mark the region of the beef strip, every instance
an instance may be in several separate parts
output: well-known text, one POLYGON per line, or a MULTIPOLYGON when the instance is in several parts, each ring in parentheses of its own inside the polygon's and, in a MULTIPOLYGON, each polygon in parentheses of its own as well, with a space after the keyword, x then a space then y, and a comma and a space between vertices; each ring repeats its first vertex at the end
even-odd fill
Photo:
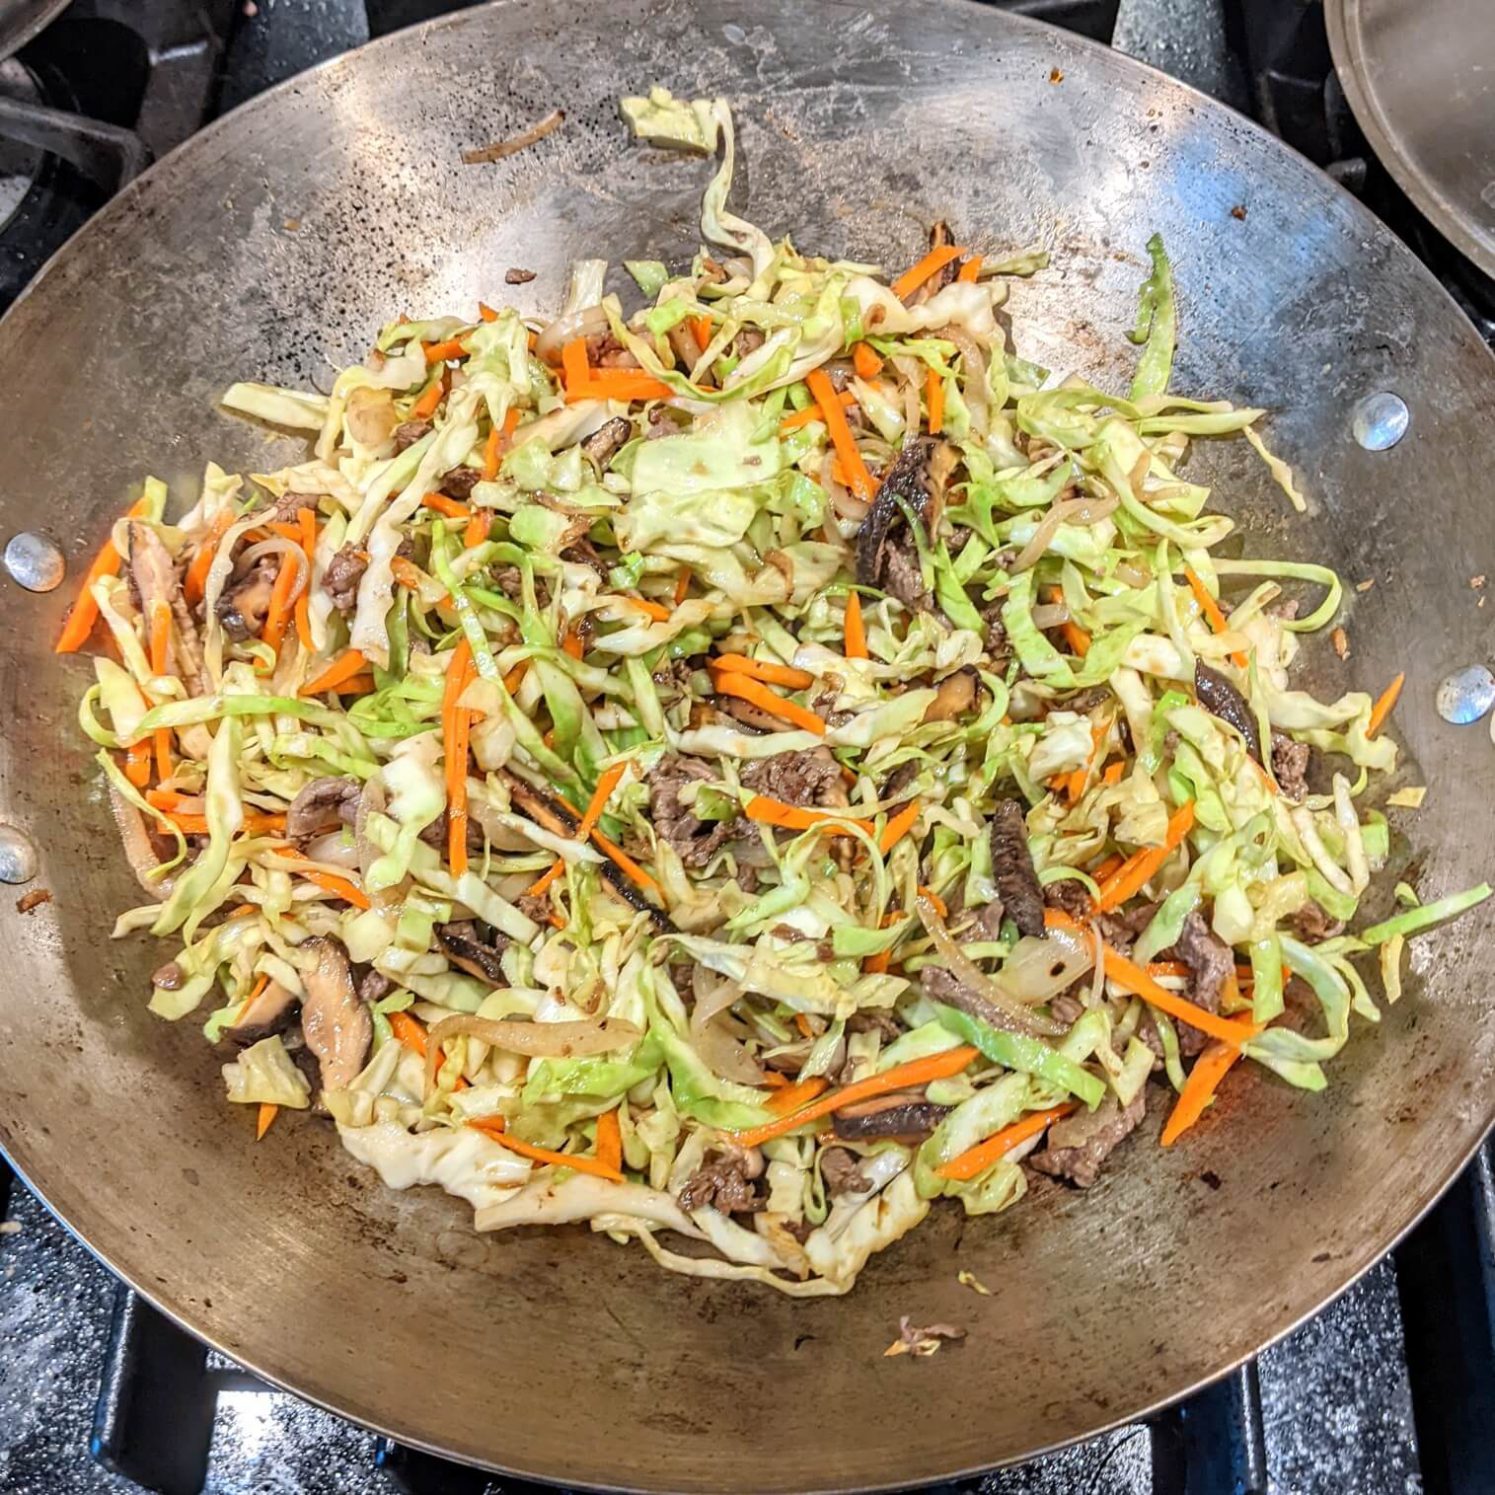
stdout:
POLYGON ((846 1020, 845 1031, 850 1034, 877 1032, 885 1042, 891 1042, 900 1036, 904 1030, 892 1013, 885 1009, 865 1008, 852 1013, 846 1020))
POLYGON ((517 285, 529 283, 536 278, 537 272, 522 267, 511 267, 505 271, 505 283, 511 285, 517 285))
POLYGON ((1310 900, 1292 916, 1292 924, 1299 937, 1306 943, 1315 944, 1342 934, 1345 927, 1344 921, 1333 918, 1316 902, 1310 900))
POLYGON ((990 834, 994 879, 1008 916, 1012 918, 1022 934, 1042 938, 1045 932, 1043 891, 1038 879, 1029 848, 1025 815, 1020 803, 1013 798, 997 801, 990 823, 990 834))
POLYGON ((225 634, 232 640, 241 641, 258 636, 266 619, 279 566, 275 556, 266 555, 262 557, 242 576, 226 585, 217 601, 216 614, 225 634))
POLYGON ((709 1205, 724 1213, 754 1212, 763 1208, 763 1201, 758 1197, 753 1181, 761 1173, 763 1165, 760 1155, 735 1150, 718 1154, 695 1171, 681 1188, 678 1197, 681 1207, 688 1212, 709 1205))
POLYGON ((1124 955, 1129 955, 1135 940, 1151 921, 1161 904, 1154 902, 1147 902, 1128 909, 1094 915, 1093 924, 1105 943, 1124 955))
POLYGON ((1076 878, 1062 878, 1043 887, 1044 905, 1063 911, 1078 920, 1088 919, 1091 913, 1092 901, 1087 890, 1076 878))
POLYGON ((157 532, 149 525, 132 520, 127 526, 129 553, 129 584, 137 605, 149 624, 155 604, 164 603, 169 607, 174 627, 168 650, 168 667, 185 679, 196 681, 206 691, 207 687, 196 623, 182 593, 180 572, 176 562, 157 532))
POLYGON ((367 554, 350 542, 341 547, 330 559, 323 574, 322 585, 338 612, 345 615, 352 613, 356 607, 358 588, 369 562, 367 554))
POLYGON ((1083 999, 1077 993, 1077 987, 1068 990, 1051 999, 1049 1006, 1050 1015, 1058 1022, 1069 1026, 1076 1022, 1084 1013, 1086 1009, 1083 999))
POLYGON ((695 868, 705 867, 737 830, 737 817, 719 821, 700 820, 681 798, 681 790, 690 784, 707 782, 718 777, 711 768, 697 759, 676 755, 663 758, 647 777, 650 794, 650 814, 656 833, 676 851, 685 866, 695 868))
POLYGON ((440 480, 439 487, 441 492, 458 501, 465 501, 470 498, 473 489, 482 478, 482 471, 478 468, 462 464, 447 471, 440 480))
POLYGON ((926 965, 919 971, 921 993, 928 999, 962 1011, 988 1025, 1003 1031, 1015 1031, 1014 1020, 980 993, 971 989, 944 968, 926 965))
MULTIPOLYGON (((1191 971, 1192 985, 1189 995, 1194 1004, 1212 1013, 1218 1013, 1222 990, 1235 971, 1232 948, 1212 932, 1208 923, 1196 908, 1189 913, 1170 955, 1185 962, 1191 971)), ((1180 1020, 1178 1027, 1181 1052, 1188 1057, 1200 1052, 1208 1042, 1207 1034, 1180 1020)))
POLYGON ((411 420, 401 424, 393 431, 393 440, 396 453, 402 452, 429 434, 435 428, 430 420, 411 420))
POLYGON ((299 791, 289 806, 286 819, 286 835, 300 846, 315 837, 344 826, 353 826, 356 822, 356 812, 362 790, 358 781, 351 777, 326 777, 312 780, 299 791))
POLYGON ((1273 774, 1284 797, 1294 802, 1301 802, 1309 793, 1307 774, 1312 755, 1312 746, 1297 741, 1285 733, 1274 730, 1271 737, 1271 765, 1273 774))
POLYGON ((800 807, 845 808, 850 801, 838 766, 828 748, 791 751, 753 761, 745 766, 741 775, 743 785, 755 792, 800 807))
POLYGON ((1049 1129, 1047 1147, 1027 1159, 1031 1166, 1042 1173, 1071 1182, 1082 1189, 1094 1184, 1107 1157, 1140 1123, 1146 1113, 1145 1089, 1138 1094, 1124 1111, 1113 1094, 1108 1094, 1094 1113, 1083 1109, 1058 1121, 1049 1129))
POLYGON ((360 979, 358 985, 358 994, 361 1001, 371 1006, 385 997, 396 988, 393 980, 377 970, 370 968, 360 979))
POLYGON ((821 1176, 828 1194, 833 1198, 845 1194, 858 1194, 867 1192, 871 1186, 869 1181, 861 1172, 859 1166, 860 1159, 848 1149, 833 1146, 825 1149, 820 1156, 821 1176))

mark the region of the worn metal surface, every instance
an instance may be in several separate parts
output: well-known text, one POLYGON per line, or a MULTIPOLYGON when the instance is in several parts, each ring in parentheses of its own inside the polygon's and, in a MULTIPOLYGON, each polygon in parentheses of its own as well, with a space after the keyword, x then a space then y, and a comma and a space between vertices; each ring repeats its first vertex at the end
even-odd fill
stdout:
MULTIPOLYGON (((1188 470, 1213 477, 1258 552, 1327 557, 1348 579, 1350 659, 1315 650, 1304 671, 1318 690, 1378 689, 1400 668, 1410 677, 1395 724, 1431 796, 1416 816, 1394 812, 1396 854, 1431 898, 1488 873, 1495 753, 1434 714, 1434 683, 1483 651, 1489 627, 1468 578, 1495 569, 1495 537, 1480 499, 1495 464, 1495 364, 1433 278, 1356 202, 1244 119, 1105 49, 990 10, 924 0, 876 14, 854 5, 630 0, 601 12, 576 0, 514 0, 387 40, 289 83, 199 136, 115 199, 0 324, 0 366, 16 370, 0 444, 0 515, 8 531, 44 522, 76 558, 94 550, 146 470, 188 501, 206 458, 258 470, 299 450, 216 413, 213 398, 235 377, 319 383, 329 365, 358 358, 381 320, 498 300, 510 264, 541 272, 516 294, 527 311, 557 307, 573 255, 686 257, 708 165, 630 145, 615 115, 615 95, 659 81, 686 95, 720 89, 736 104, 744 148, 735 206, 816 250, 909 263, 936 216, 980 246, 1050 245, 1055 268, 1015 287, 1010 309, 1022 355, 1100 378, 1119 378, 1148 234, 1161 230, 1175 258, 1182 331, 1176 388, 1269 406, 1273 444, 1300 468, 1314 510, 1298 520, 1242 445, 1199 444, 1188 470), (1367 452, 1352 439, 1349 413, 1364 394, 1389 388, 1410 405, 1410 432, 1389 452, 1367 452), (463 167, 460 151, 512 135, 560 104, 566 126, 495 166, 463 167)), ((1014 1458, 1128 1419, 1218 1373, 1322 1304, 1379 1256, 1466 1159, 1490 1117, 1495 1025, 1488 998, 1489 907, 1415 945, 1407 994, 1375 1032, 1360 1025, 1323 1096, 1291 1091, 1252 1066, 1232 1076, 1216 1118, 1166 1153, 1156 1146, 1157 1115, 1088 1195, 1054 1190, 990 1221, 945 1209, 870 1266, 849 1298, 808 1302, 658 1273, 644 1254, 574 1230, 476 1237, 456 1200, 383 1191, 312 1121, 251 1144, 193 1024, 162 1025, 143 1006, 158 949, 106 939, 112 913, 136 902, 74 713, 90 668, 46 652, 67 600, 0 587, 0 813, 36 836, 53 901, 24 919, 0 902, 0 953, 9 979, 0 1042, 0 1143, 109 1263, 240 1362, 398 1437, 496 1466, 577 1484, 758 1491, 900 1486, 1014 1458), (882 1359, 901 1314, 965 1324, 968 1342, 928 1360, 882 1359), (995 1296, 960 1288, 956 1270, 974 1270, 995 1296)))
POLYGON ((51 20, 65 8, 70 0, 0 0, 0 61, 25 44, 51 20))
POLYGON ((1377 157, 1437 229, 1489 277, 1495 278, 1495 9, 1485 0, 1425 0, 1413 6, 1402 0, 1325 0, 1325 18, 1335 66, 1349 102, 1377 157))

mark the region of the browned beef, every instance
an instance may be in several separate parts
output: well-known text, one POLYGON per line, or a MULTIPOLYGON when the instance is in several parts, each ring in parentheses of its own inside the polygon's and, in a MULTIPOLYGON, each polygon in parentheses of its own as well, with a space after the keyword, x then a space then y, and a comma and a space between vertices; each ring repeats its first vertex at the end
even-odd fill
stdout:
MULTIPOLYGON (((1190 1001, 1212 1013, 1218 1012, 1222 990, 1234 971, 1234 959, 1231 947, 1213 933, 1204 917, 1195 909, 1188 915, 1171 954, 1188 965, 1192 974, 1190 1001)), ((1178 1025, 1181 1052, 1187 1056, 1200 1052, 1208 1041, 1207 1036, 1191 1025, 1180 1021, 1178 1025)))
POLYGON ((1092 901, 1087 890, 1076 878, 1062 878, 1043 887, 1043 897, 1046 906, 1058 909, 1077 919, 1087 919, 1091 911, 1092 901))
POLYGON ((799 807, 844 808, 849 802, 839 766, 827 748, 820 748, 788 752, 751 762, 744 767, 741 777, 743 785, 756 792, 799 807))
POLYGON ((393 439, 396 453, 402 452, 429 434, 434 428, 430 420, 412 420, 403 423, 396 428, 393 434, 393 439))
POLYGON ((537 272, 525 268, 511 267, 505 273, 505 284, 516 285, 529 283, 536 278, 537 272))
POLYGON ((1309 793, 1307 774, 1312 754, 1311 746, 1297 741, 1283 732, 1273 731, 1271 741, 1271 763, 1273 774, 1285 798, 1300 803, 1309 793))
POLYGON ((717 1155, 695 1171, 681 1189, 678 1197, 681 1207, 688 1212, 710 1204, 723 1213, 752 1212, 763 1208, 763 1201, 758 1197, 753 1181, 755 1172, 750 1155, 739 1152, 731 1152, 717 1155))
POLYGON ((820 1159, 821 1176, 828 1194, 833 1198, 848 1193, 865 1193, 871 1185, 861 1172, 859 1166, 860 1159, 848 1149, 830 1146, 822 1152, 820 1159))
POLYGON ((345 615, 352 613, 356 606, 359 585, 368 565, 368 556, 355 545, 350 543, 340 548, 329 561, 323 575, 322 585, 338 611, 345 615))
POLYGON ((353 826, 362 786, 353 777, 325 777, 312 780, 297 793, 287 812, 286 828, 287 836, 298 845, 341 826, 353 826))
POLYGON ((1313 944, 1335 937, 1343 932, 1345 926, 1344 921, 1332 918, 1318 903, 1310 900, 1293 916, 1292 923, 1299 937, 1306 943, 1313 944))
POLYGON ((717 775, 703 761, 673 754, 664 758, 648 775, 651 818, 657 835, 673 848, 687 868, 705 867, 737 830, 737 818, 720 821, 702 821, 683 800, 680 793, 687 785, 711 781, 717 775))
POLYGON ((1043 892, 1036 873, 1029 848, 1025 815, 1020 802, 1013 798, 997 801, 990 823, 990 834, 994 879, 1007 914, 1015 922, 1021 934, 1042 938, 1045 932, 1043 892))
POLYGON ((1085 1188, 1094 1184, 1105 1161, 1114 1150, 1140 1123, 1146 1112, 1145 1088, 1124 1111, 1113 1094, 1108 1094, 1094 1113, 1083 1108, 1057 1122, 1050 1128, 1046 1148, 1027 1159, 1031 1166, 1041 1172, 1085 1188))
POLYGON ((360 1000, 371 1006, 385 997, 394 990, 395 984, 392 979, 371 967, 362 976, 358 984, 358 993, 360 1000))
POLYGON ((480 469, 463 464, 449 470, 442 476, 439 486, 441 492, 458 501, 467 501, 477 483, 482 480, 482 473, 480 469))

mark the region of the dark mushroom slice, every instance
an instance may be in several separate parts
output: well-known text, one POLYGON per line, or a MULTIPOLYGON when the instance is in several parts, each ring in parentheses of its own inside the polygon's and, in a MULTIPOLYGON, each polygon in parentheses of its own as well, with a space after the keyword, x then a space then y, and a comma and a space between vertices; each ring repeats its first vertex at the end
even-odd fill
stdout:
POLYGON ((1264 767, 1258 724, 1248 702, 1223 674, 1196 660, 1195 673, 1195 690, 1198 701, 1212 714, 1240 733, 1253 760, 1264 767))
POLYGON ((839 1109, 831 1118, 836 1137, 845 1141, 896 1140, 906 1142, 920 1142, 932 1133, 952 1109, 905 1093, 897 1095, 879 1097, 839 1109))
POLYGON ((580 443, 582 452, 594 465, 599 473, 605 471, 613 456, 625 445, 632 435, 632 423, 625 417, 613 417, 580 443))
MULTIPOLYGON (((889 581, 897 578, 892 566, 896 557, 917 569, 917 558, 912 535, 908 531, 908 516, 918 519, 930 536, 935 532, 943 505, 945 488, 958 460, 958 452, 947 443, 927 436, 908 441, 887 470, 857 536, 856 566, 859 583, 889 591, 889 581)), ((908 604, 905 585, 897 595, 908 604)))
POLYGON ((225 634, 237 642, 259 635, 266 619, 278 570, 274 557, 266 556, 261 558, 243 575, 227 584, 217 600, 216 613, 225 634))
POLYGON ((247 1005, 240 1013, 234 1026, 223 1030, 223 1037, 236 1045, 247 1047, 266 1038, 285 1031, 291 1024, 300 998, 278 982, 271 980, 247 1005))
POLYGON ((1020 802, 1014 799, 1003 799, 996 804, 990 821, 990 836, 994 878, 1000 900, 1022 934, 1038 938, 1045 937, 1044 899, 1029 848, 1025 815, 1020 802))
POLYGON ((300 948, 316 955, 316 965, 303 976, 306 993, 302 1013, 302 1030, 307 1046, 318 1060, 323 1091, 345 1089, 363 1068, 373 1037, 373 1021, 368 1009, 358 997, 346 951, 340 942, 327 936, 305 941, 300 948))
POLYGON ((288 808, 286 819, 286 833, 290 839, 299 843, 345 826, 354 826, 362 787, 353 777, 323 777, 311 781, 298 792, 288 808))
POLYGON ((977 676, 973 669, 962 669, 944 679, 937 688, 936 698, 926 710, 923 719, 923 723, 957 720, 974 708, 977 692, 977 676))
POLYGON ((504 936, 498 934, 493 943, 486 943, 478 937, 478 929, 475 921, 459 921, 435 927, 435 936, 443 952, 453 965, 469 974, 498 986, 507 984, 501 963, 502 953, 508 942, 504 936))

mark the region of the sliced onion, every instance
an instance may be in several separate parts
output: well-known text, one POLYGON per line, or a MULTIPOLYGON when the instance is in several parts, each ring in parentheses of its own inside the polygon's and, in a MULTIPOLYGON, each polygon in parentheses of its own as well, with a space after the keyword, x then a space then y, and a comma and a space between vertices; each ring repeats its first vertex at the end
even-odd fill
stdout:
POLYGON ((963 330, 954 326, 946 326, 933 335, 951 343, 959 354, 968 377, 962 387, 962 394, 974 428, 984 435, 987 429, 989 408, 986 359, 973 339, 963 330))
POLYGON ((722 1017, 741 994, 740 984, 716 976, 697 965, 691 981, 695 998, 690 1020, 691 1041, 703 1061, 719 1076, 745 1085, 763 1085, 764 1072, 745 1047, 731 1036, 722 1026, 722 1017))
POLYGON ((593 305, 555 319, 540 330, 537 336, 534 352, 542 361, 551 364, 559 363, 562 347, 576 338, 605 334, 611 329, 604 309, 599 305, 593 305))
POLYGON ((1108 516, 1120 503, 1115 495, 1101 499, 1086 498, 1063 500, 1053 504, 1033 535, 1013 562, 1011 570, 1014 574, 1028 569, 1043 556, 1059 525, 1066 522, 1085 525, 1093 524, 1108 516))
POLYGON ((1115 566, 1114 573, 1117 578, 1133 588, 1140 589, 1145 588, 1152 580, 1152 575, 1144 565, 1132 560, 1122 559, 1115 566))
POLYGON ((1055 929, 1045 938, 1022 937, 1003 966, 1000 976, 1001 987, 1016 1001, 1037 1005, 1066 989, 1092 969, 1095 963, 1095 955, 1087 938, 1062 929, 1055 929))
POLYGON ((833 476, 834 454, 828 450, 822 461, 820 473, 820 482, 830 499, 832 508, 836 514, 842 518, 859 522, 865 518, 871 505, 857 498, 833 476))
POLYGON ((632 1023, 617 1019, 549 1023, 487 1019, 471 1014, 456 1014, 435 1024, 427 1033, 425 1086, 428 1093, 434 1085, 443 1042, 456 1036, 471 1035, 491 1046, 530 1057, 572 1058, 589 1056, 632 1046, 642 1038, 642 1031, 632 1023))
POLYGON ((175 877, 155 878, 148 876, 159 864, 145 821, 140 812, 110 785, 110 806, 119 830, 126 859, 138 882, 154 901, 163 900, 170 894, 175 877))
POLYGON ((1104 943, 1099 929, 1092 927, 1090 932, 1093 943, 1092 955, 1093 965, 1093 976, 1091 992, 1091 1007, 1098 1007, 1103 1003, 1105 994, 1104 943))
POLYGON ((984 1011, 972 1013, 997 1027, 1031 1036, 1059 1037, 1068 1030, 1056 1021, 1031 1011, 983 972, 965 954, 946 928, 930 900, 921 894, 915 901, 915 910, 953 978, 981 1001, 984 1011))
POLYGON ((1032 617, 1034 625, 1041 631, 1056 627, 1069 620, 1070 614, 1067 605, 1063 603, 1050 603, 1032 608, 1032 617))
POLYGON ((920 397, 923 386, 922 366, 919 361, 905 355, 893 357, 892 363, 899 376, 903 392, 905 432, 918 433, 921 424, 920 397))
POLYGON ((343 867, 348 870, 363 871, 357 842, 346 837, 341 829, 315 838, 304 847, 304 854, 310 861, 343 867))

